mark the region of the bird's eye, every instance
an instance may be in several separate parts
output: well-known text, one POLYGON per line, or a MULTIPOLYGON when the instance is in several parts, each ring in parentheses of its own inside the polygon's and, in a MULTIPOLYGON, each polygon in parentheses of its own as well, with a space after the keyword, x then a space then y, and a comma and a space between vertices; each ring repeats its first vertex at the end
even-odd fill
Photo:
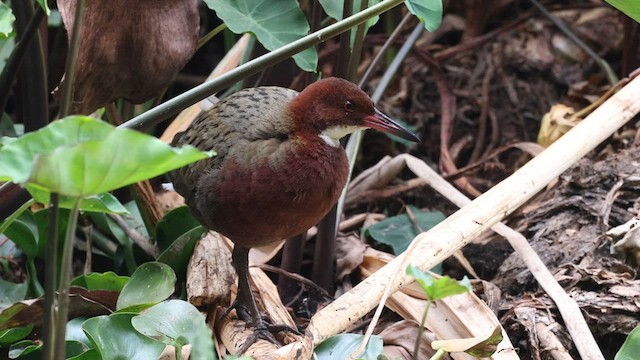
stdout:
POLYGON ((344 105, 344 109, 349 112, 352 112, 354 110, 354 106, 352 102, 348 100, 347 100, 344 105))

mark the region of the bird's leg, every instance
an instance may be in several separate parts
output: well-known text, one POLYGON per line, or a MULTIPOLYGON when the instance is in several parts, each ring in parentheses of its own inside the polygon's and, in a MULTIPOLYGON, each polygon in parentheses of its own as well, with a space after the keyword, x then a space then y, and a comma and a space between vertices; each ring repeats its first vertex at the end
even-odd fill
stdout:
POLYGON ((275 338, 270 330, 270 326, 262 317, 256 304, 254 296, 251 290, 248 265, 248 254, 250 249, 236 245, 233 250, 232 255, 232 262, 238 276, 238 292, 235 300, 223 315, 224 317, 231 310, 235 308, 240 318, 254 327, 254 332, 246 341, 239 350, 240 355, 259 339, 263 339, 278 345, 281 345, 275 338))

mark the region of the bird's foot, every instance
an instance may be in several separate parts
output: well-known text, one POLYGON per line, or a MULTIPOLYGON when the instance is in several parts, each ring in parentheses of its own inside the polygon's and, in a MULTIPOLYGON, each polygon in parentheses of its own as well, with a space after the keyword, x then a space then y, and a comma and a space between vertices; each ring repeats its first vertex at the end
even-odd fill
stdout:
POLYGON ((275 338, 274 334, 284 331, 298 335, 302 334, 296 329, 284 324, 276 325, 270 324, 265 316, 260 316, 257 320, 253 318, 250 312, 244 304, 240 300, 236 299, 221 315, 221 319, 224 319, 231 311, 235 309, 239 319, 243 320, 248 325, 254 328, 253 334, 249 336, 239 350, 238 355, 242 354, 252 345, 259 340, 264 340, 272 343, 278 346, 282 346, 282 343, 275 338))

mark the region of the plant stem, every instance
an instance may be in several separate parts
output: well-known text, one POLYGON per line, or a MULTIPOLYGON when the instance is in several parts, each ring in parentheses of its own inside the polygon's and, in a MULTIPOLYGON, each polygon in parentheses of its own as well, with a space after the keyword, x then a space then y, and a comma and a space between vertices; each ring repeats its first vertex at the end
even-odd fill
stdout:
POLYGON ((62 90, 60 105, 60 117, 64 117, 70 114, 72 102, 73 102, 73 86, 75 75, 75 67, 79 49, 80 35, 85 5, 85 0, 77 0, 76 6, 76 10, 72 35, 67 56, 67 60, 65 68, 65 77, 64 86, 62 90))
POLYGON ((37 269, 36 271, 34 260, 31 258, 27 260, 28 279, 29 283, 29 287, 32 293, 33 297, 40 297, 44 295, 44 290, 39 282, 37 278, 37 269))
POLYGON ((55 347, 56 359, 64 359, 66 347, 65 344, 65 335, 69 306, 69 292, 72 270, 72 262, 75 239, 75 235, 79 210, 80 198, 75 200, 70 212, 64 242, 61 265, 60 278, 60 284, 58 290, 57 304, 58 306, 57 311, 55 332, 55 347))
POLYGON ((221 32, 227 28, 227 25, 223 23, 212 30, 206 34, 201 38, 198 41, 196 49, 199 49, 214 37, 221 32))
POLYGON ((119 126, 123 127, 141 129, 150 127, 176 114, 185 108, 225 88, 242 79, 259 72, 266 68, 289 58, 293 55, 339 34, 402 3, 404 0, 386 0, 348 18, 308 35, 285 46, 255 59, 224 74, 211 81, 202 84, 154 108, 119 126))
POLYGON ((45 302, 43 326, 44 328, 44 340, 43 359, 48 360, 55 360, 54 346, 55 338, 54 323, 54 310, 57 267, 57 253, 59 202, 59 195, 56 193, 50 193, 50 200, 49 219, 47 241, 47 250, 45 258, 45 302))
POLYGON ((613 85, 617 83, 618 79, 608 62, 601 57, 584 42, 578 37, 575 34, 562 20, 552 14, 537 0, 530 0, 538 9, 541 12, 552 22, 570 39, 592 58, 601 69, 605 75, 610 84, 613 85))
POLYGON ((446 353, 444 349, 440 348, 441 349, 438 349, 436 353, 429 359, 431 360, 438 360, 442 358, 445 353, 446 353))
POLYGON ((424 325, 426 322, 428 312, 433 302, 430 300, 428 300, 427 305, 423 314, 420 325, 419 324, 418 335, 414 347, 413 360, 417 360, 418 358, 419 351, 420 345, 424 331, 424 325))

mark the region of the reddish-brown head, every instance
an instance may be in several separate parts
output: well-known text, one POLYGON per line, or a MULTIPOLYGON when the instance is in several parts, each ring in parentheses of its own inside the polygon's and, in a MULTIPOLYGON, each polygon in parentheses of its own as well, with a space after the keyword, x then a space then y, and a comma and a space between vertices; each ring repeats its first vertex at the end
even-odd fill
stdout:
POLYGON ((376 109, 370 97, 356 85, 343 79, 337 78, 327 78, 312 84, 303 90, 290 104, 290 108, 297 131, 305 133, 317 134, 325 138, 328 142, 332 141, 336 143, 340 138, 359 129, 372 128, 393 134, 411 141, 420 141, 415 135, 376 109))

